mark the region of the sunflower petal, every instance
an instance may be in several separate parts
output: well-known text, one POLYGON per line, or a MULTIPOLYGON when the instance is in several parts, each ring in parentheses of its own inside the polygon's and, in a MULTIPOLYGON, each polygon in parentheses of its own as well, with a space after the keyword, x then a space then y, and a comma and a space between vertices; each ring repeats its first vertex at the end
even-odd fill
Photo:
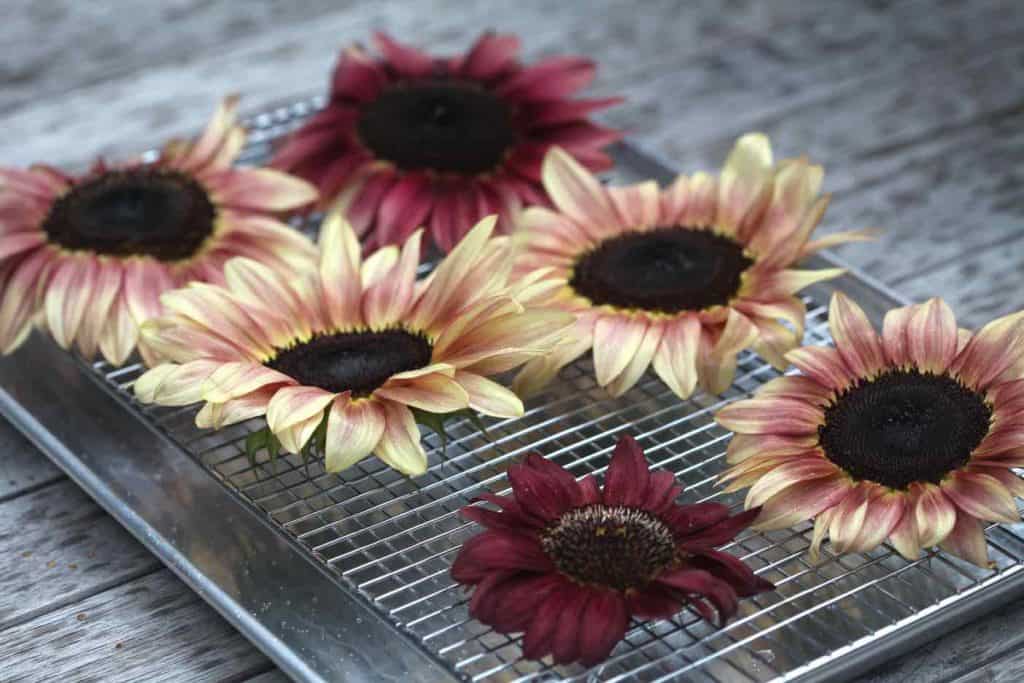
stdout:
POLYGON ((983 568, 991 568, 994 564, 989 560, 987 544, 982 526, 978 520, 966 514, 958 514, 955 524, 949 533, 939 545, 943 550, 983 568))
POLYGON ((885 366, 885 358, 881 342, 863 310, 841 292, 834 292, 829 309, 829 326, 839 354, 853 375, 859 377, 872 376, 885 366))
POLYGON ((743 222, 747 215, 762 205, 767 199, 770 191, 773 159, 770 141, 763 133, 750 133, 738 139, 728 157, 720 174, 718 197, 718 210, 717 223, 728 232, 735 232, 743 222))
POLYGON ((916 501, 914 508, 915 520, 921 546, 927 548, 940 543, 951 531, 956 523, 957 517, 956 509, 950 500, 939 487, 933 484, 923 484, 915 483, 910 486, 911 495, 916 501))
POLYGON ((661 341, 653 359, 653 368, 658 375, 680 399, 690 398, 697 385, 698 379, 697 359, 700 344, 701 326, 700 321, 694 316, 685 316, 665 324, 661 341))
POLYGON ((808 376, 821 385, 835 391, 841 391, 847 388, 855 379, 847 368, 838 351, 829 347, 805 346, 791 351, 786 354, 786 359, 808 376))
POLYGON ((377 446, 383 435, 385 427, 384 411, 379 402, 371 400, 361 400, 351 401, 344 397, 339 397, 332 405, 328 418, 325 453, 325 467, 328 472, 339 472, 357 463, 369 455, 377 446))
POLYGON ((377 456, 391 467, 410 476, 416 476, 424 473, 427 468, 427 456, 420 442, 420 434, 411 411, 404 405, 390 401, 382 401, 381 405, 385 419, 385 428, 377 447, 377 456))
POLYGON ((1009 523, 1015 523, 1021 521, 1016 505, 1010 492, 994 477, 982 473, 961 471, 955 473, 941 484, 942 492, 962 511, 978 519, 1009 523))
POLYGON ((465 389, 452 377, 444 373, 435 373, 406 380, 390 380, 374 391, 374 396, 434 413, 447 413, 465 409, 469 404, 469 397, 465 389))
POLYGON ((542 178, 544 186, 551 199, 561 212, 592 231, 596 229, 600 235, 606 226, 613 226, 617 224, 614 208, 608 195, 597 179, 592 175, 567 152, 557 147, 552 147, 545 156, 542 168, 542 178))
POLYGON ((698 359, 699 365, 699 382, 702 388, 713 394, 721 394, 730 386, 734 377, 737 363, 737 355, 756 341, 758 330, 742 313, 730 308, 724 329, 718 339, 712 346, 701 345, 698 359))
POLYGON ((268 426, 276 434, 282 433, 296 425, 318 417, 322 417, 325 410, 337 395, 317 387, 305 386, 286 386, 281 388, 275 393, 268 406, 267 415, 268 426))
POLYGON ((807 457, 788 462, 772 470, 750 488, 743 506, 747 509, 758 507, 782 491, 798 483, 837 475, 838 471, 835 465, 826 459, 818 457, 807 457))
POLYGON ((648 324, 645 320, 632 318, 613 314, 598 318, 594 330, 594 365, 598 385, 606 386, 627 367, 638 351, 643 341, 648 324))
POLYGON ((776 398, 765 399, 755 398, 735 402, 724 407, 715 415, 715 420, 726 429, 740 433, 799 435, 815 434, 823 423, 824 415, 821 408, 801 400, 776 398))
POLYGON ((515 393, 495 382, 472 372, 460 370, 455 373, 455 381, 460 384, 467 393, 469 398, 469 407, 483 414, 501 418, 513 418, 522 416, 525 410, 522 402, 515 393))
POLYGON ((956 354, 958 339, 958 329, 954 313, 945 302, 938 298, 934 298, 917 308, 907 326, 907 344, 910 357, 919 369, 938 374, 946 371, 956 354))
POLYGON ((354 231, 340 211, 331 211, 321 226, 319 238, 320 262, 320 274, 325 306, 332 324, 339 329, 360 325, 362 321, 360 303, 362 294, 361 277, 361 249, 354 231))

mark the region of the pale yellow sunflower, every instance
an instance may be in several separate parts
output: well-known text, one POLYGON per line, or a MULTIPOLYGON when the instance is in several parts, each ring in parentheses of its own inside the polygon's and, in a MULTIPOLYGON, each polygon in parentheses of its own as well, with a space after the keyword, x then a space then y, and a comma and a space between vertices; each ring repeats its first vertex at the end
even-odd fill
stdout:
MULTIPOLYGON (((288 268, 316 258, 313 243, 277 219, 275 213, 307 205, 318 197, 314 186, 276 170, 232 167, 247 137, 236 121, 236 97, 223 101, 204 133, 194 142, 171 141, 155 160, 108 164, 101 160, 83 175, 72 175, 42 164, 23 169, 0 167, 0 353, 11 353, 28 337, 34 321, 67 350, 74 344, 87 359, 99 349, 108 361, 118 366, 128 358, 138 342, 138 325, 161 313, 160 294, 190 281, 221 282, 224 262, 235 256, 246 256, 273 267, 288 268)), ((148 362, 155 360, 144 343, 138 349, 148 362)))
POLYGON ((824 170, 802 158, 774 162, 769 140, 762 134, 747 134, 738 140, 718 178, 707 174, 681 175, 665 190, 652 181, 624 187, 605 187, 570 156, 557 149, 548 153, 543 166, 543 183, 556 209, 532 207, 523 211, 519 224, 524 248, 516 266, 518 274, 546 268, 561 286, 551 303, 576 315, 577 323, 568 340, 548 357, 529 362, 517 379, 517 387, 528 394, 547 383, 562 367, 592 348, 597 382, 615 396, 631 388, 649 366, 681 398, 689 397, 697 386, 718 394, 731 384, 739 351, 751 347, 778 368, 786 365, 783 355, 802 340, 806 310, 797 292, 811 284, 840 275, 840 269, 804 270, 792 268, 798 260, 823 248, 869 236, 869 231, 846 232, 809 242, 829 200, 819 194, 824 170))
POLYGON ((226 286, 195 284, 162 297, 169 314, 143 325, 143 338, 171 362, 155 367, 137 380, 134 391, 143 402, 174 406, 206 401, 196 420, 198 427, 217 428, 265 414, 269 429, 288 452, 299 453, 326 418, 325 464, 328 471, 339 471, 374 453, 394 469, 413 475, 424 472, 427 462, 412 409, 443 415, 468 408, 496 417, 516 417, 524 411, 518 396, 490 378, 548 352, 574 319, 566 313, 520 303, 540 297, 548 284, 533 278, 509 284, 509 238, 491 238, 496 218, 483 219, 425 280, 416 281, 422 231, 414 232, 402 247, 386 246, 363 260, 355 232, 337 211, 327 218, 321 230, 319 264, 285 273, 244 258, 231 260, 225 268, 226 286))
POLYGON ((747 507, 764 506, 756 524, 765 529, 784 528, 810 518, 815 520, 811 552, 815 557, 826 535, 836 552, 869 552, 887 539, 906 559, 916 559, 922 549, 935 545, 980 566, 989 564, 982 521, 1013 523, 1021 520, 1013 497, 1024 495, 1024 483, 1011 469, 1024 466, 1024 320, 1020 313, 995 320, 973 334, 958 328, 953 311, 940 299, 888 311, 879 337, 862 310, 843 294, 834 295, 829 312, 829 325, 836 347, 802 347, 786 355, 803 374, 778 378, 763 385, 752 399, 732 403, 715 415, 719 423, 735 432, 726 457, 733 466, 724 477, 732 490, 750 486, 747 507))

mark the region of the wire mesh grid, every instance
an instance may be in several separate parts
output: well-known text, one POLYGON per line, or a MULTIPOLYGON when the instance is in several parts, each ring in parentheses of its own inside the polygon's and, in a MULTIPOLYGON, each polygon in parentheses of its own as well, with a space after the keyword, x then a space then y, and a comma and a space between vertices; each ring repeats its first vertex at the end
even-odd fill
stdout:
MULTIPOLYGON (((319 462, 303 462, 297 455, 251 462, 244 449, 245 436, 262 425, 258 420, 211 433, 194 427, 195 409, 146 408, 133 401, 129 389, 142 370, 138 365, 115 369, 101 362, 90 366, 138 417, 157 426, 226 485, 333 572, 341 590, 353 591, 372 603, 380 615, 411 636, 455 674, 468 680, 624 680, 763 681, 788 679, 826 664, 827 659, 858 648, 1023 567, 1024 539, 1021 526, 994 526, 987 531, 995 568, 986 571, 934 552, 908 563, 886 545, 868 554, 834 556, 826 549, 816 566, 806 559, 812 526, 806 523, 789 530, 764 533, 747 532, 726 548, 778 586, 776 591, 744 600, 738 616, 724 628, 714 629, 689 609, 669 620, 634 624, 607 662, 590 670, 522 659, 518 638, 501 635, 469 618, 466 592, 452 582, 447 572, 461 544, 479 529, 461 519, 457 511, 482 492, 507 493, 506 468, 530 452, 540 452, 578 476, 604 472, 617 437, 626 432, 638 439, 653 467, 671 470, 685 486, 684 502, 718 500, 739 509, 742 494, 723 494, 714 479, 722 472, 729 433, 715 424, 711 415, 724 403, 746 396, 779 373, 750 352, 741 355, 735 383, 723 396, 698 395, 682 403, 650 373, 625 395, 613 400, 595 383, 590 360, 574 362, 517 420, 489 421, 486 435, 467 421, 452 423, 446 447, 432 434, 423 437, 429 456, 428 472, 412 481, 370 457, 339 476, 326 473, 319 462)), ((263 159, 270 143, 319 106, 313 100, 253 118, 248 162, 263 159)), ((829 344, 826 310, 809 299, 806 344, 829 344)))

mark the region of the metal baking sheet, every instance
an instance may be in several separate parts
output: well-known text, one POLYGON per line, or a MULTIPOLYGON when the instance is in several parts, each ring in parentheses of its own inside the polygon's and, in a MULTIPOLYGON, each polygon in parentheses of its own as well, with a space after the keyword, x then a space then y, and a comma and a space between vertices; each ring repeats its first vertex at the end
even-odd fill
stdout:
MULTIPOLYGON (((445 454, 433 434, 425 437, 431 463, 425 476, 407 480, 371 457, 339 477, 292 456, 250 464, 242 444, 258 420, 214 433, 194 428, 195 409, 143 408, 132 399, 131 386, 143 368, 84 362, 37 335, 13 356, 0 360, 0 411, 130 531, 295 680, 512 681, 542 680, 843 681, 1024 593, 1024 527, 1000 525, 987 529, 995 569, 983 570, 935 552, 908 563, 887 546, 867 554, 834 557, 827 550, 817 566, 807 561, 811 524, 771 533, 745 533, 727 548, 779 586, 775 592, 744 600, 738 617, 723 629, 713 629, 688 610, 665 621, 635 623, 607 661, 591 670, 522 660, 518 639, 499 634, 467 617, 467 595, 448 578, 448 569, 461 543, 477 530, 458 516, 458 509, 482 491, 506 491, 505 468, 531 451, 542 452, 578 475, 603 471, 618 434, 635 435, 656 467, 671 469, 686 486, 684 501, 720 500, 739 507, 741 494, 723 495, 713 481, 722 470, 728 435, 711 417, 722 404, 746 396, 778 373, 751 352, 742 354, 735 383, 722 397, 699 394, 682 403, 650 374, 621 399, 609 399, 595 383, 589 359, 572 364, 517 420, 490 420, 487 438, 467 423, 456 423, 445 454)), ((313 99, 273 109, 248 120, 252 133, 245 161, 259 163, 274 140, 292 129, 321 104, 313 99)), ((901 299, 864 276, 852 274, 830 284, 856 297, 875 320, 901 299)), ((667 165, 630 145, 619 145, 614 181, 672 177, 667 165)), ((829 344, 825 308, 830 287, 817 287, 808 298, 807 343, 829 344)), ((814 266, 836 265, 835 258, 821 257, 814 266)))

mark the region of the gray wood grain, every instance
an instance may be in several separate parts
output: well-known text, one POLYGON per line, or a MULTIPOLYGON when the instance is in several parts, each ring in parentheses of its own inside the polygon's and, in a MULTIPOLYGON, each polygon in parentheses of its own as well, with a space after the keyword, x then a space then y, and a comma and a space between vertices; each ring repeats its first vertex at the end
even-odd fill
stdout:
POLYGON ((28 490, 33 490, 56 481, 64 476, 55 466, 5 420, 0 419, 0 502, 13 498, 28 490))
POLYGON ((203 681, 241 680, 267 670, 267 660, 198 597, 167 570, 161 570, 0 632, 0 650, 3 654, 2 678, 6 681, 63 680, 80 682, 93 681, 203 681))
POLYGON ((0 504, 0 632, 60 606, 72 604, 132 579, 159 569, 161 564, 88 497, 70 479, 63 480, 0 504))
MULTIPOLYGON (((628 128, 632 136, 687 169, 717 168, 736 134, 755 127, 767 131, 781 155, 807 153, 827 167, 826 189, 835 193, 824 230, 877 225, 887 230, 877 245, 846 247, 841 256, 918 299, 941 293, 969 326, 1024 306, 1020 277, 1024 263, 1024 49, 1024 12, 1015 0, 856 2, 673 1, 601 0, 584 4, 549 0, 524 0, 514 3, 437 0, 375 3, 176 0, 160 3, 11 0, 0 23, 0 122, 0 164, 46 160, 82 165, 96 154, 126 154, 202 125, 217 98, 230 91, 243 92, 247 109, 320 90, 339 47, 381 28, 445 53, 462 48, 487 25, 522 34, 527 55, 577 52, 594 56, 601 65, 594 92, 627 95, 628 103, 607 113, 606 120, 628 128)), ((80 680, 239 680, 276 683, 284 677, 72 486, 31 446, 0 423, 0 655, 19 676, 45 673, 80 680), (93 547, 100 566, 88 574, 74 557, 93 547)), ((1016 625, 1024 618, 1024 601, 966 627, 865 679, 874 683, 943 680, 1020 680, 1022 668, 1016 625)))

